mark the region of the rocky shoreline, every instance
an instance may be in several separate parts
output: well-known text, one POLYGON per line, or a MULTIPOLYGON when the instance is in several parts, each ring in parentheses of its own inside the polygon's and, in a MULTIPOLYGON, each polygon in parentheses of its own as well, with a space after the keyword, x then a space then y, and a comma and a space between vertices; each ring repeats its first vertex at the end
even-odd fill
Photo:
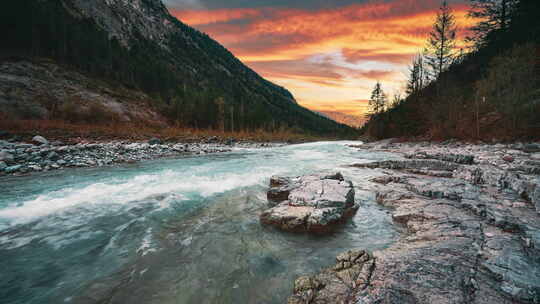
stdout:
POLYGON ((457 142, 435 143, 397 143, 393 139, 356 146, 360 151, 385 151, 404 155, 401 160, 351 164, 359 170, 372 170, 376 177, 358 186, 375 194, 377 203, 388 208, 395 224, 403 230, 399 240, 389 248, 371 253, 355 248, 337 257, 337 264, 317 274, 298 278, 294 285, 294 294, 288 299, 289 304, 313 303, 540 303, 540 144, 476 145, 457 142))
POLYGON ((29 142, 20 141, 15 138, 10 140, 0 140, 0 176, 10 175, 14 176, 70 168, 97 167, 123 163, 133 163, 141 161, 161 158, 211 154, 229 152, 237 148, 258 148, 283 145, 272 143, 237 142, 231 139, 223 143, 216 137, 193 143, 171 142, 163 142, 157 138, 153 138, 145 142, 121 141, 97 142, 81 142, 73 144, 68 144, 58 141, 50 141, 41 136, 36 136, 29 142))

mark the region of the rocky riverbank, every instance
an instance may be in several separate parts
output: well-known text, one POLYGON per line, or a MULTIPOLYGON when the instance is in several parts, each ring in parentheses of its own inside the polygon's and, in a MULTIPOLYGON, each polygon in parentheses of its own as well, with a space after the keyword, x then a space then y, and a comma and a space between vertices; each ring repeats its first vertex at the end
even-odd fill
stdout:
POLYGON ((371 253, 356 248, 337 257, 337 265, 314 275, 297 278, 289 303, 524 303, 540 303, 540 144, 474 145, 457 142, 434 143, 397 143, 389 140, 357 146, 360 154, 366 151, 386 151, 404 155, 401 160, 351 164, 359 170, 371 170, 375 177, 359 186, 374 193, 377 202, 391 211, 394 223, 402 229, 401 238, 389 248, 371 253))
POLYGON ((241 142, 230 140, 221 143, 217 138, 211 138, 194 143, 161 142, 157 137, 144 142, 121 141, 99 142, 83 142, 69 144, 58 141, 50 141, 41 136, 35 136, 30 142, 23 142, 16 139, 8 140, 0 140, 0 175, 18 175, 77 167, 97 167, 121 163, 132 163, 140 161, 161 158, 229 152, 237 148, 255 148, 276 146, 280 144, 241 142))

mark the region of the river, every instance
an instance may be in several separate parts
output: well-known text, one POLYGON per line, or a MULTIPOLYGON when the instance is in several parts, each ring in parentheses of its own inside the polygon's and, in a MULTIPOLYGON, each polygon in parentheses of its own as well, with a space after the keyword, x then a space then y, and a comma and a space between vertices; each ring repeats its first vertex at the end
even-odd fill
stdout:
POLYGON ((0 303, 226 303, 283 303, 291 293, 294 280, 297 276, 315 272, 333 263, 336 254, 352 248, 381 249, 390 245, 398 236, 389 213, 374 202, 374 193, 361 189, 372 173, 368 170, 349 168, 350 164, 399 157, 388 153, 361 152, 346 145, 354 142, 320 142, 262 149, 237 149, 229 153, 194 157, 165 159, 112 167, 88 169, 72 169, 20 177, 0 177, 0 303), (356 185, 356 200, 361 206, 355 217, 333 234, 314 236, 284 233, 259 224, 258 215, 267 207, 266 194, 269 179, 273 174, 296 175, 326 170, 339 170, 356 185))

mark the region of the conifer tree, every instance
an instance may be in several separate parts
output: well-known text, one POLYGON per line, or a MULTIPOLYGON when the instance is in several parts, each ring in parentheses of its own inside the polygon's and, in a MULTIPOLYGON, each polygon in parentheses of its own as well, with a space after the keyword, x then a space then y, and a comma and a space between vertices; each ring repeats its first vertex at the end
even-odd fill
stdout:
POLYGON ((455 17, 451 9, 446 1, 443 1, 438 13, 432 30, 429 35, 428 41, 425 52, 426 54, 426 60, 431 69, 431 77, 436 80, 449 66, 452 62, 455 56, 454 51, 456 40, 456 34, 457 28, 455 22, 455 17))
POLYGON ((376 115, 381 113, 384 112, 387 102, 387 97, 383 90, 380 82, 377 82, 372 92, 371 97, 369 101, 369 111, 371 115, 376 115))
POLYGON ((479 19, 478 23, 471 28, 472 32, 472 36, 467 37, 468 41, 473 43, 476 48, 483 46, 487 42, 489 35, 495 31, 505 31, 509 28, 512 14, 516 6, 520 2, 517 0, 469 0, 471 3, 471 8, 468 14, 469 17, 479 19))

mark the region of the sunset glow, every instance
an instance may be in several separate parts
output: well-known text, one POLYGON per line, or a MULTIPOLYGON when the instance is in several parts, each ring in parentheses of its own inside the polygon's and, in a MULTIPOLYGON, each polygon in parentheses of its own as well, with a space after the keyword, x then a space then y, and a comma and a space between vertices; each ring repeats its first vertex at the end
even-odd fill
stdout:
MULTIPOLYGON (((422 49, 440 3, 438 0, 415 0, 337 1, 333 4, 318 5, 319 1, 300 1, 292 8, 273 4, 272 1, 253 1, 244 5, 242 0, 234 1, 229 6, 208 1, 169 0, 167 4, 172 14, 184 22, 208 34, 230 50, 245 63, 264 77, 290 90, 300 104, 314 110, 327 110, 359 115, 364 113, 371 90, 376 81, 381 81, 386 92, 391 95, 402 90, 403 84, 411 58, 422 49)), ((464 1, 451 1, 461 34, 473 22, 466 17, 467 7, 464 1)))

